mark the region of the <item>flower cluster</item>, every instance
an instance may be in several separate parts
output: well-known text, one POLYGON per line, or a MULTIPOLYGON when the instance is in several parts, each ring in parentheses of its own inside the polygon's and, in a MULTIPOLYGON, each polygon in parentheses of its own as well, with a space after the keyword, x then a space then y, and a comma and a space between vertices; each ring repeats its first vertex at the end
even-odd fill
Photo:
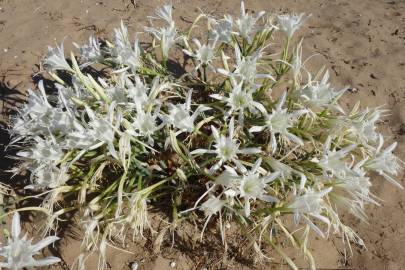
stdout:
MULTIPOLYGON (((385 111, 381 107, 363 109, 357 104, 348 112, 337 103, 347 88, 336 90, 330 87, 328 72, 319 72, 313 77, 304 65, 301 41, 294 46, 294 35, 308 17, 303 14, 271 16, 264 11, 252 14, 246 11, 242 0, 240 15, 236 19, 228 14, 219 19, 206 14, 199 15, 188 32, 176 28, 170 3, 158 8, 145 31, 154 39, 151 45, 140 42, 143 34, 139 33, 132 40, 123 22, 116 30, 113 42, 91 37, 88 44, 78 45, 79 55, 66 58, 62 47, 50 48, 43 65, 53 81, 51 85, 38 84, 39 91, 29 91, 28 100, 14 121, 10 131, 13 137, 12 144, 21 148, 17 155, 21 162, 15 172, 27 170, 31 176, 26 186, 42 198, 41 206, 49 217, 47 230, 58 230, 58 224, 69 211, 77 214, 84 233, 78 264, 83 269, 87 254, 97 250, 100 254, 100 269, 105 268, 105 248, 109 240, 124 239, 129 229, 137 236, 150 226, 147 209, 170 204, 173 210, 172 223, 194 216, 199 217, 204 229, 209 222, 217 221, 225 240, 224 222, 237 221, 242 228, 251 232, 246 236, 259 253, 264 245, 278 246, 273 231, 278 230, 304 252, 305 256, 310 256, 306 239, 311 229, 324 238, 332 227, 344 240, 362 243, 358 235, 340 220, 339 211, 349 210, 358 217, 364 219, 364 204, 377 202, 371 192, 370 172, 376 172, 398 187, 403 188, 393 177, 401 172, 404 163, 393 154, 396 142, 385 148, 383 135, 378 132, 376 125, 385 111), (207 21, 206 35, 199 39, 193 37, 193 31, 202 19, 207 21), (171 53, 184 55, 184 70, 173 69, 171 53), (182 200, 184 194, 195 200, 182 200), (55 90, 47 95, 45 87, 55 90)), ((273 250, 285 257, 280 246, 273 250)), ((296 267, 292 260, 285 258, 292 268, 296 267)))

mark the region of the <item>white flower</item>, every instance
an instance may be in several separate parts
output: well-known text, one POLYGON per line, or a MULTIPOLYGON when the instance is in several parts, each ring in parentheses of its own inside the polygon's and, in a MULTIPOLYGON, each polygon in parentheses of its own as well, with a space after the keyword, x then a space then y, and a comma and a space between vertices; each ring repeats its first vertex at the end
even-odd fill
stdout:
POLYGON ((240 35, 247 40, 250 45, 252 43, 252 39, 251 34, 255 33, 258 28, 259 27, 255 26, 256 22, 266 13, 263 11, 259 12, 256 17, 251 16, 251 15, 246 13, 245 10, 244 1, 241 1, 240 14, 241 12, 240 17, 236 20, 236 24, 238 28, 240 35))
MULTIPOLYGON (((231 196, 236 196, 238 193, 238 188, 240 181, 240 177, 234 168, 229 166, 225 165, 225 169, 220 175, 215 178, 215 183, 221 185, 226 188, 228 189, 225 193, 226 195, 231 196)), ((242 167, 240 167, 244 169, 246 168, 242 167)))
POLYGON ((239 149, 240 144, 234 138, 234 120, 235 119, 231 118, 228 129, 228 137, 219 134, 218 130, 213 126, 211 126, 212 134, 215 140, 215 150, 203 149, 197 149, 191 152, 191 154, 197 154, 212 153, 217 154, 217 158, 219 158, 219 160, 211 169, 212 172, 220 168, 224 162, 231 161, 236 164, 240 164, 237 155, 240 154, 245 154, 247 155, 252 154, 256 154, 262 151, 258 148, 249 148, 239 149))
POLYGON ((126 104, 128 101, 126 93, 124 88, 118 85, 114 86, 111 86, 105 87, 105 91, 109 99, 116 102, 118 104, 126 104))
POLYGON ((321 236, 324 237, 322 232, 309 218, 305 216, 307 214, 316 218, 329 225, 330 223, 329 219, 322 215, 322 211, 325 207, 325 203, 323 199, 326 195, 332 191, 331 187, 319 191, 315 191, 311 189, 306 189, 306 192, 302 195, 295 195, 294 200, 287 207, 293 210, 294 214, 294 221, 297 225, 301 218, 304 218, 304 222, 308 224, 311 228, 321 236))
POLYGON ((126 26, 124 24, 122 20, 121 19, 120 28, 116 28, 114 29, 115 37, 115 45, 117 48, 118 49, 124 49, 130 47, 131 47, 131 43, 129 39, 128 30, 126 26))
POLYGON ((238 46, 235 46, 235 54, 236 66, 234 71, 232 72, 222 69, 217 69, 218 72, 226 76, 233 77, 238 77, 242 80, 255 86, 260 86, 254 83, 256 79, 269 79, 275 81, 274 77, 272 75, 263 73, 264 74, 258 74, 257 72, 258 61, 262 55, 262 51, 257 51, 251 55, 242 57, 242 55, 238 46))
POLYGON ((331 189, 333 188, 328 188, 317 192, 311 189, 306 190, 306 192, 302 195, 295 196, 293 202, 288 205, 288 208, 290 208, 294 209, 295 214, 310 214, 315 216, 320 214, 320 213, 322 209, 323 197, 333 190, 331 189))
POLYGON ((302 78, 301 73, 301 69, 305 69, 304 66, 306 61, 307 61, 311 58, 306 58, 308 59, 303 62, 302 61, 302 45, 303 39, 301 39, 301 40, 297 45, 294 51, 293 56, 292 63, 290 64, 295 84, 298 85, 300 84, 302 78))
POLYGON ((210 36, 210 40, 213 41, 220 43, 230 43, 232 40, 232 35, 237 33, 232 31, 233 27, 233 20, 231 16, 227 15, 225 15, 223 19, 219 20, 212 19, 211 17, 209 20, 209 24, 211 28, 210 36))
POLYGON ((323 169, 325 175, 335 176, 344 178, 346 175, 351 173, 351 169, 349 167, 348 161, 345 159, 348 154, 358 146, 354 145, 350 145, 337 151, 336 149, 330 150, 332 140, 329 136, 325 142, 324 152, 322 157, 319 162, 319 166, 323 169))
POLYGON ((239 124, 243 126, 244 114, 245 109, 247 109, 251 112, 256 113, 259 111, 266 114, 266 109, 261 103, 254 101, 253 97, 254 87, 247 90, 243 90, 243 80, 238 85, 235 80, 231 76, 231 83, 233 88, 229 94, 229 97, 224 97, 220 95, 216 94, 209 95, 210 97, 226 102, 230 109, 227 114, 230 115, 234 112, 239 112, 239 124))
POLYGON ((278 25, 281 31, 283 31, 288 38, 291 38, 295 32, 311 15, 306 16, 304 15, 306 14, 302 13, 298 15, 294 14, 290 15, 289 14, 283 15, 278 15, 277 17, 278 21, 278 25))
POLYGON ((84 127, 78 123, 75 123, 74 128, 70 133, 68 133, 66 137, 64 142, 62 142, 62 147, 65 148, 72 149, 70 148, 84 149, 89 148, 97 144, 97 139, 95 136, 96 132, 89 128, 88 129, 84 127))
POLYGON ((67 173, 67 167, 63 166, 61 169, 53 165, 44 165, 46 166, 41 166, 31 172, 31 180, 33 184, 23 187, 26 189, 35 189, 39 188, 40 189, 47 188, 51 189, 56 188, 64 184, 69 180, 69 176, 67 173))
POLYGON ((126 87, 128 91, 127 95, 133 102, 130 103, 131 106, 138 108, 137 106, 146 110, 150 110, 153 106, 158 105, 162 102, 157 98, 161 92, 171 88, 174 85, 171 83, 160 83, 160 80, 158 76, 155 77, 149 85, 151 85, 150 87, 141 80, 139 76, 135 76, 135 85, 128 79, 125 81, 126 87))
POLYGON ((300 183, 299 190, 300 190, 304 189, 307 179, 305 175, 301 172, 292 168, 286 164, 278 160, 277 160, 271 156, 266 156, 266 161, 271 168, 275 171, 279 172, 280 174, 279 178, 283 181, 281 181, 282 186, 286 180, 292 179, 293 174, 294 174, 300 177, 300 183))
POLYGON ((215 179, 215 183, 221 185, 225 188, 224 194, 230 198, 234 197, 243 198, 244 200, 244 210, 245 216, 250 216, 250 201, 258 199, 267 202, 278 202, 278 199, 272 196, 265 194, 267 193, 266 189, 269 183, 275 180, 280 174, 278 171, 269 175, 261 176, 259 171, 262 160, 259 158, 252 167, 252 169, 248 171, 243 165, 238 165, 243 174, 239 176, 234 168, 225 165, 225 170, 215 179))
POLYGON ((397 175, 403 167, 404 162, 402 161, 391 152, 397 147, 397 142, 395 142, 383 150, 382 147, 384 143, 384 137, 379 133, 379 143, 375 151, 373 157, 365 163, 364 167, 375 171, 381 175, 387 180, 391 183, 402 189, 404 187, 396 181, 391 175, 397 175))
POLYGON ((351 125, 349 129, 349 132, 357 136, 362 142, 367 143, 370 141, 375 142, 379 139, 379 135, 376 131, 376 125, 375 127, 376 122, 380 119, 382 113, 386 111, 381 109, 377 107, 372 109, 367 108, 357 116, 351 121, 351 125))
POLYGON ((60 146, 55 143, 57 142, 42 139, 41 137, 34 137, 35 142, 36 142, 32 149, 28 151, 21 151, 17 153, 17 155, 23 157, 28 158, 34 160, 39 163, 43 163, 56 162, 61 160, 64 154, 64 153, 60 146))
POLYGON ((280 98, 278 103, 275 109, 273 109, 271 114, 265 115, 265 126, 254 126, 249 129, 249 132, 260 132, 267 128, 271 133, 271 138, 272 152, 274 153, 277 149, 277 143, 275 135, 279 134, 288 139, 300 145, 304 145, 302 139, 293 134, 287 130, 295 125, 294 124, 301 115, 306 113, 306 110, 301 110, 290 113, 287 112, 287 108, 282 109, 286 99, 287 92, 284 92, 280 98))
POLYGON ((5 261, 0 262, 0 268, 3 267, 12 270, 16 270, 28 268, 40 267, 49 265, 57 263, 60 261, 60 258, 54 257, 48 257, 41 259, 36 259, 32 256, 38 255, 40 250, 51 244, 59 239, 58 237, 54 236, 47 237, 32 246, 31 241, 27 239, 27 235, 22 236, 21 233, 20 221, 20 217, 18 213, 15 213, 13 217, 12 223, 11 234, 11 238, 9 238, 7 246, 0 246, 0 256, 5 258, 5 261))
POLYGON ((222 207, 224 206, 226 202, 224 200, 220 200, 219 198, 212 196, 201 205, 200 208, 204 213, 206 217, 209 217, 221 211, 222 207))
POLYGON ((309 106, 310 109, 323 108, 330 108, 338 111, 344 114, 344 110, 337 104, 332 104, 338 100, 347 89, 347 87, 340 90, 336 91, 330 88, 330 83, 328 83, 329 77, 329 73, 330 72, 326 71, 321 81, 319 82, 313 81, 309 77, 309 83, 301 90, 299 94, 305 105, 309 106))
POLYGON ((177 39, 177 33, 176 29, 175 24, 172 17, 172 5, 173 4, 169 3, 161 7, 156 9, 155 13, 157 17, 150 16, 149 18, 154 19, 162 19, 167 23, 167 27, 162 27, 158 29, 153 27, 145 27, 145 31, 148 32, 161 42, 160 46, 163 59, 166 60, 168 59, 168 54, 170 49, 175 43, 177 39))
POLYGON ((172 13, 172 4, 170 3, 168 3, 160 7, 155 10, 155 13, 157 17, 152 16, 148 16, 148 18, 153 19, 161 19, 168 23, 169 25, 173 22, 172 13))
POLYGON ((98 139, 100 141, 107 143, 112 143, 114 139, 114 134, 115 132, 111 125, 112 123, 109 119, 98 117, 94 114, 89 113, 89 107, 88 109, 88 115, 90 116, 91 120, 89 123, 89 125, 92 129, 94 137, 98 139))
POLYGON ((109 100, 113 101, 118 105, 127 105, 128 102, 127 93, 125 82, 125 79, 127 75, 126 71, 123 71, 119 76, 115 84, 111 84, 107 83, 104 79, 98 77, 98 81, 101 86, 104 90, 105 93, 109 99, 109 100))
POLYGON ((197 48, 195 52, 192 52, 188 50, 183 49, 183 52, 188 55, 194 58, 198 61, 198 63, 195 67, 196 70, 200 68, 202 66, 206 66, 211 67, 212 71, 213 70, 215 69, 211 66, 212 61, 215 59, 215 50, 214 52, 215 47, 215 43, 214 43, 207 45, 206 44, 202 45, 198 39, 193 39, 193 42, 196 44, 197 48))
POLYGON ((21 136, 49 135, 49 131, 54 134, 59 133, 64 134, 68 132, 72 129, 73 121, 73 117, 69 111, 64 111, 60 108, 52 107, 48 101, 43 84, 42 80, 38 83, 39 93, 29 90, 28 101, 21 110, 19 117, 15 118, 12 133, 21 136))
POLYGON ((173 46, 175 43, 177 39, 177 31, 174 22, 172 22, 169 26, 157 29, 158 28, 149 27, 145 27, 145 31, 150 33, 151 34, 158 40, 162 43, 160 45, 161 47, 161 51, 163 59, 168 59, 168 55, 169 51, 173 46))
POLYGON ((114 59, 118 64, 125 65, 129 67, 134 71, 141 65, 140 55, 141 53, 141 49, 139 45, 139 41, 136 36, 133 48, 128 36, 128 30, 121 20, 121 24, 120 28, 114 29, 115 33, 115 48, 113 49, 113 53, 114 59))
POLYGON ((245 199, 245 203, 244 210, 246 216, 250 216, 250 199, 254 200, 259 199, 268 202, 278 202, 278 199, 272 196, 265 194, 267 193, 266 188, 268 184, 276 179, 280 174, 279 172, 272 173, 272 174, 261 177, 257 171, 260 167, 261 159, 258 159, 251 170, 244 174, 241 178, 239 189, 239 196, 245 199))
POLYGON ((52 107, 49 103, 47 97, 44 87, 44 86, 42 79, 38 84, 39 93, 38 94, 31 90, 28 90, 28 94, 29 92, 27 103, 26 103, 21 111, 22 116, 23 115, 28 115, 32 118, 38 118, 47 113, 48 110, 52 108, 52 107))
POLYGON ((91 130, 86 133, 79 133, 81 132, 70 134, 79 138, 82 136, 88 136, 88 139, 84 138, 83 142, 92 142, 94 137, 99 143, 94 144, 88 148, 95 149, 106 143, 109 151, 109 152, 115 159, 120 160, 114 146, 115 130, 119 126, 119 121, 116 122, 114 127, 114 121, 120 118, 115 116, 115 105, 116 105, 113 101, 108 108, 108 112, 106 116, 99 117, 93 110, 86 106, 85 108, 90 120, 88 124, 91 130))
POLYGON ((61 47, 57 46, 54 48, 48 46, 48 52, 43 61, 44 68, 50 71, 61 70, 73 71, 72 69, 66 60, 64 54, 64 50, 63 43, 61 43, 61 47))
POLYGON ((152 135, 164 126, 165 123, 163 121, 159 126, 157 123, 158 118, 161 118, 160 113, 160 106, 156 106, 153 112, 149 111, 145 111, 141 108, 140 104, 136 104, 137 106, 137 112, 136 116, 131 124, 131 128, 127 130, 128 134, 135 136, 143 136, 148 138, 148 144, 153 146, 154 142, 152 135))
MULTIPOLYGON (((190 89, 186 97, 186 103, 182 104, 178 104, 174 105, 170 103, 169 106, 169 114, 166 118, 166 121, 177 128, 182 132, 192 132, 194 129, 194 122, 197 116, 202 112, 211 109, 203 105, 199 105, 196 110, 192 113, 191 109, 192 93, 192 89, 190 89)), ((176 134, 179 135, 178 131, 176 134)))
POLYGON ((139 76, 135 76, 135 85, 131 80, 127 79, 126 81, 126 85, 128 92, 128 96, 134 103, 139 103, 143 106, 147 105, 149 102, 148 91, 149 93, 149 88, 144 84, 139 76))
POLYGON ((89 43, 81 46, 76 43, 72 43, 76 46, 75 47, 79 49, 81 57, 81 59, 85 62, 84 65, 89 65, 103 60, 103 58, 100 47, 100 44, 97 38, 93 36, 89 36, 89 43))
POLYGON ((156 98, 160 92, 168 88, 171 85, 166 83, 162 84, 159 83, 159 77, 156 76, 153 80, 150 88, 143 82, 139 76, 135 76, 135 84, 133 84, 131 80, 127 79, 126 82, 126 87, 128 91, 127 96, 133 101, 130 106, 139 106, 146 109, 155 105, 160 104, 159 100, 156 98))
POLYGON ((368 159, 366 158, 355 165, 352 169, 350 174, 343 178, 337 178, 337 185, 343 187, 351 196, 354 200, 354 203, 357 203, 362 209, 364 201, 375 203, 376 205, 380 205, 369 196, 370 190, 371 185, 370 178, 366 176, 366 172, 363 167, 363 166, 368 159))

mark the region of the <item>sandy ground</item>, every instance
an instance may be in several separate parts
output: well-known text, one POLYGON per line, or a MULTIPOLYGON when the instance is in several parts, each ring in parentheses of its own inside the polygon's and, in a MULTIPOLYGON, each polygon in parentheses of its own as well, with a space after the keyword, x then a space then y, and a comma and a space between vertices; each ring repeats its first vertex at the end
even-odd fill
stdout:
MULTIPOLYGON (((322 62, 329 68, 336 86, 351 85, 351 92, 347 95, 346 102, 351 104, 356 100, 361 100, 363 106, 373 106, 384 103, 392 114, 381 124, 381 128, 394 140, 399 142, 396 153, 405 161, 405 2, 400 0, 393 1, 383 0, 272 0, 246 0, 246 5, 249 9, 277 12, 299 12, 312 13, 312 17, 299 34, 305 37, 305 51, 318 53, 312 59, 310 65, 319 67, 322 62)), ((145 24, 147 15, 151 15, 155 7, 163 2, 155 0, 139 0, 134 2, 124 0, 0 0, 0 64, 1 96, 0 107, 4 121, 8 108, 19 102, 21 92, 33 85, 32 77, 38 70, 38 65, 47 45, 52 45, 65 39, 66 48, 71 48, 71 41, 84 42, 91 33, 105 38, 122 19, 129 25, 132 31, 141 30, 141 26, 145 24)), ((314 239, 313 246, 318 269, 393 269, 405 269, 405 226, 405 192, 395 188, 377 176, 374 180, 373 192, 384 200, 381 207, 368 207, 369 224, 362 223, 349 217, 344 217, 365 240, 368 250, 360 250, 354 246, 354 256, 345 261, 332 242, 327 243, 314 239)), ((111 269, 129 269, 128 262, 138 261, 142 269, 172 269, 168 266, 172 260, 177 261, 176 269, 202 269, 203 265, 197 262, 190 247, 175 247, 157 255, 153 255, 140 245, 134 245, 126 248, 136 254, 122 254, 115 251, 110 251, 109 262, 111 269)), ((175 17, 180 26, 186 26, 201 10, 218 14, 225 12, 236 15, 239 11, 239 0, 206 1, 188 0, 183 1, 173 0, 175 17)), ((270 266, 264 266, 232 262, 219 266, 210 261, 209 256, 210 251, 197 252, 208 269, 269 269, 270 266)), ((61 254, 67 266, 76 258, 79 243, 73 238, 66 236, 61 247, 61 254)), ((95 261, 90 260, 89 269, 95 269, 95 261)), ((59 265, 56 269, 70 269, 59 265)), ((288 269, 278 265, 275 269, 288 269)), ((405 181, 399 177, 399 181, 404 185, 405 181)), ((145 241, 144 245, 151 245, 145 241)))

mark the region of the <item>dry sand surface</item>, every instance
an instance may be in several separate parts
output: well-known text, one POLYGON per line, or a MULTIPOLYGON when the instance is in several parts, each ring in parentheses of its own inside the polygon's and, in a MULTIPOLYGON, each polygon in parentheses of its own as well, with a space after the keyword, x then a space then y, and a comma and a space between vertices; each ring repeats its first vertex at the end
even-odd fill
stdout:
MULTIPOLYGON (((318 67, 323 63, 329 68, 336 86, 350 85, 351 89, 344 101, 351 105, 356 100, 361 100, 363 106, 383 104, 392 112, 381 125, 381 129, 399 144, 395 153, 405 161, 405 1, 401 0, 263 0, 246 0, 246 6, 250 9, 271 11, 276 13, 297 11, 313 14, 299 34, 305 37, 305 51, 318 53, 310 62, 310 66, 318 67)), ((152 14, 155 7, 163 2, 154 0, 46 0, 0 0, 0 63, 1 95, 0 108, 5 119, 8 106, 14 106, 20 97, 18 93, 33 85, 32 75, 38 71, 38 65, 48 46, 65 39, 66 48, 70 50, 72 41, 83 42, 93 33, 101 37, 107 37, 123 18, 132 31, 139 30, 146 22, 146 16, 152 14)), ((344 217, 365 241, 368 251, 354 247, 353 256, 344 260, 341 249, 337 250, 333 243, 314 239, 312 244, 319 269, 405 269, 405 191, 396 189, 377 175, 374 179, 373 192, 383 200, 381 207, 368 206, 369 224, 362 223, 348 216, 344 217)), ((175 269, 203 269, 204 265, 209 269, 274 269, 288 269, 284 266, 252 264, 250 258, 242 259, 216 264, 210 260, 211 247, 200 246, 198 250, 176 243, 172 249, 163 247, 161 255, 153 255, 150 251, 151 242, 145 241, 146 248, 132 244, 127 249, 135 254, 124 254, 114 251, 109 254, 110 269, 129 269, 128 262, 138 261, 142 269, 170 269, 169 264, 174 260, 177 264, 175 269)), ((173 0, 175 18, 181 27, 186 27, 201 10, 219 15, 225 12, 235 15, 239 13, 239 0, 206 1, 186 0, 173 0)), ((66 265, 70 265, 77 255, 79 244, 75 237, 67 235, 59 248, 66 265)), ((95 260, 89 260, 89 269, 95 269, 95 260)), ((405 181, 402 176, 397 179, 404 185, 405 181)), ((51 269, 70 269, 58 266, 51 269)), ((340 241, 334 238, 334 244, 340 241)))

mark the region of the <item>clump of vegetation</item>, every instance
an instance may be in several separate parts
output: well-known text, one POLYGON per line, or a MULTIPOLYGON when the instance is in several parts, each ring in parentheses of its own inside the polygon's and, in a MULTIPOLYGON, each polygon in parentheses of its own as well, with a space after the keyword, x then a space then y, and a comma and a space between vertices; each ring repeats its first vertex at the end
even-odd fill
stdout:
MULTIPOLYGON (((131 39, 124 24, 117 28, 112 42, 91 37, 88 44, 76 45, 80 53, 66 58, 63 47, 50 48, 42 63, 53 82, 54 93, 47 94, 43 82, 38 83, 39 91, 29 91, 28 101, 13 121, 11 130, 13 147, 19 147, 17 157, 20 162, 13 172, 29 171, 30 178, 24 187, 41 200, 40 206, 17 209, 7 208, 7 212, 39 210, 47 215, 45 233, 58 233, 59 223, 69 213, 75 213, 84 232, 78 266, 83 269, 87 255, 97 251, 100 255, 99 269, 106 269, 105 252, 107 245, 115 245, 129 233, 141 237, 151 226, 148 210, 170 208, 170 218, 162 217, 174 227, 185 220, 194 220, 200 225, 202 240, 207 223, 215 223, 220 228, 223 244, 227 243, 225 224, 237 224, 256 252, 265 257, 264 246, 271 246, 293 269, 297 269, 293 261, 285 255, 279 242, 280 237, 288 238, 295 247, 301 250, 313 270, 316 266, 306 242, 311 231, 327 239, 330 231, 340 234, 345 243, 364 244, 359 236, 339 218, 339 212, 348 210, 360 219, 365 220, 364 205, 368 203, 379 204, 371 192, 370 172, 377 172, 394 185, 403 187, 392 178, 401 170, 403 163, 392 153, 397 143, 387 146, 375 125, 386 111, 382 107, 361 109, 359 103, 347 112, 338 102, 348 88, 334 89, 329 82, 329 73, 323 69, 312 75, 302 58, 302 41, 296 42, 293 35, 309 16, 302 14, 272 16, 264 12, 246 13, 243 1, 238 18, 227 15, 218 19, 204 13, 198 16, 188 31, 178 30, 172 16, 172 6, 168 4, 158 8, 145 32, 152 36, 153 42, 149 45, 140 42, 145 33, 138 33, 131 39), (180 75, 173 60, 175 56, 183 55, 188 64, 180 75), (206 25, 206 30, 198 39, 194 29, 206 25)), ((0 255, 8 257, 2 250, 0 255)))

